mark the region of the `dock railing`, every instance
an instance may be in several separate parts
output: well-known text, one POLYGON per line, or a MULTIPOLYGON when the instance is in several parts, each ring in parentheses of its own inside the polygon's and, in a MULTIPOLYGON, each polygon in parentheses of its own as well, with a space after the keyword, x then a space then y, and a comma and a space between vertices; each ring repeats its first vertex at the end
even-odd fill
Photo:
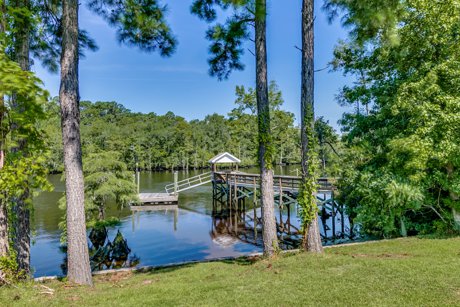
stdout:
POLYGON ((177 178, 177 174, 174 176, 175 182, 167 185, 165 187, 166 192, 169 194, 176 194, 180 192, 200 186, 211 182, 212 178, 212 172, 209 172, 201 174, 191 177, 178 181, 177 178))
MULTIPOLYGON (((220 178, 224 179, 229 185, 233 185, 250 187, 254 187, 254 185, 260 185, 260 174, 245 173, 239 172, 216 172, 216 175, 220 178)), ((274 189, 277 190, 289 191, 293 192, 299 190, 301 184, 302 178, 298 176, 275 175, 273 176, 274 184, 274 189)), ((334 184, 337 178, 318 178, 318 191, 330 191, 335 189, 334 184)))

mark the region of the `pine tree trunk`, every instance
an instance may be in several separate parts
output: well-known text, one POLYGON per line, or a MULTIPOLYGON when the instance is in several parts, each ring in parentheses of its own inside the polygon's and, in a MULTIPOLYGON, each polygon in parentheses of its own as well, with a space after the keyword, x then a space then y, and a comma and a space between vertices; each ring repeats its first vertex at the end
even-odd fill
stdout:
MULTIPOLYGON (((28 188, 28 183, 26 183, 23 194, 15 199, 15 203, 12 209, 15 219, 13 224, 15 235, 13 239, 13 244, 17 254, 17 261, 19 269, 27 274, 30 274, 30 210, 27 205, 27 201, 30 197, 30 192, 28 188)), ((23 71, 30 71, 30 22, 27 18, 23 18, 16 28, 14 49, 16 61, 23 71)), ((23 156, 27 155, 26 150, 27 145, 24 139, 18 138, 13 135, 17 142, 18 146, 12 151, 23 152, 23 156)), ((13 95, 13 108, 16 108, 18 113, 24 112, 20 102, 21 97, 13 95)), ((16 7, 29 10, 30 5, 29 0, 17 0, 16 7)), ((13 123, 13 131, 21 128, 13 123)))
MULTIPOLYGON (((3 198, 0 198, 0 257, 8 256, 9 252, 9 245, 7 205, 3 198)), ((4 98, 3 93, 0 93, 0 172, 4 165, 4 153, 5 135, 3 129, 3 123, 5 111, 4 98)), ((5 21, 3 17, 6 10, 5 9, 4 3, 0 3, 0 7, 2 16, 0 16, 0 32, 2 35, 5 31, 5 21)), ((3 191, 0 193, 4 193, 3 191)))
POLYGON ((0 257, 8 256, 9 252, 9 245, 8 226, 8 220, 7 209, 6 204, 2 201, 0 199, 0 257))
POLYGON ((16 256, 19 269, 28 275, 30 274, 30 211, 26 204, 26 201, 29 196, 29 192, 27 188, 26 191, 17 199, 15 204, 12 210, 13 210, 16 220, 14 224, 15 236, 13 239, 15 249, 17 254, 16 256))
MULTIPOLYGON (((309 163, 315 163, 312 158, 314 148, 310 148, 310 144, 314 144, 312 138, 314 134, 314 0, 303 0, 302 5, 302 65, 301 88, 301 125, 302 159, 302 181, 307 182, 313 180, 315 175, 309 171, 310 167, 309 163)), ((304 249, 310 252, 322 253, 323 251, 318 221, 318 214, 315 212, 315 217, 305 228, 304 249)))
MULTIPOLYGON (((0 258, 3 257, 8 256, 9 252, 9 243, 8 222, 8 216, 7 205, 3 198, 0 198, 0 258)), ((0 137, 0 172, 4 165, 3 154, 3 133, 0 137)), ((3 117, 4 100, 3 96, 0 96, 0 128, 1 130, 3 117)), ((3 191, 0 193, 4 193, 3 191)))
POLYGON ((273 174, 271 153, 267 153, 271 146, 270 119, 267 78, 267 63, 266 40, 266 0, 256 0, 256 15, 255 30, 256 52, 256 78, 258 118, 259 146, 259 161, 261 173, 261 184, 260 182, 263 233, 264 255, 269 257, 273 255, 278 248, 275 214, 274 208, 273 174))
POLYGON ((92 280, 88 250, 84 204, 84 188, 82 164, 80 133, 79 90, 78 69, 78 0, 63 0, 62 26, 63 32, 61 58, 61 80, 59 97, 61 106, 61 120, 64 156, 67 214, 67 239, 68 277, 69 281, 79 284, 92 285, 92 280))

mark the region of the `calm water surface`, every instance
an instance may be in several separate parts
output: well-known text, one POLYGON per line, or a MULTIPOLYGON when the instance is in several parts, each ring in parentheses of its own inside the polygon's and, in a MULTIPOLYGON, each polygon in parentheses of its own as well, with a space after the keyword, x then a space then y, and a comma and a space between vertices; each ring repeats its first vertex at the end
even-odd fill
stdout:
MULTIPOLYGON (((261 251, 260 247, 238 240, 218 240, 213 234, 212 203, 212 191, 211 184, 180 193, 179 201, 179 209, 177 210, 132 213, 129 208, 119 209, 114 205, 110 206, 106 215, 118 217, 121 221, 120 225, 108 229, 108 238, 112 243, 118 231, 124 236, 131 251, 128 259, 134 265, 158 265, 184 261, 209 259, 222 257, 243 255, 248 253, 261 251)), ((63 196, 64 188, 64 183, 60 181, 62 175, 51 175, 49 179, 55 187, 54 192, 44 192, 34 200, 34 212, 32 244, 31 251, 31 261, 36 277, 47 275, 63 275, 62 266, 65 262, 65 254, 60 245, 60 231, 58 225, 62 219, 63 211, 58 208, 58 200, 63 196)), ((162 173, 141 173, 140 192, 163 192, 165 185, 172 182, 173 176, 171 172, 162 173)), ((276 174, 294 175, 296 166, 277 168, 276 174)), ((179 179, 198 174, 202 171, 179 172, 179 179)), ((296 212, 291 212, 291 221, 297 221, 296 212)), ((257 170, 244 170, 248 172, 257 172, 257 170)))

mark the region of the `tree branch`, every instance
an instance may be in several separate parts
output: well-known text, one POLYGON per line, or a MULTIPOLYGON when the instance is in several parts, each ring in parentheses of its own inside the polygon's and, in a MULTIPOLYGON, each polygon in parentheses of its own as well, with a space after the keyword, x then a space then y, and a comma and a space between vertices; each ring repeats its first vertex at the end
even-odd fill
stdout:
POLYGON ((339 157, 341 157, 341 155, 339 154, 331 143, 327 141, 322 142, 330 146, 334 153, 339 157))
POLYGON ((325 67, 320 69, 314 70, 314 72, 319 72, 327 69, 331 66, 329 64, 325 67))

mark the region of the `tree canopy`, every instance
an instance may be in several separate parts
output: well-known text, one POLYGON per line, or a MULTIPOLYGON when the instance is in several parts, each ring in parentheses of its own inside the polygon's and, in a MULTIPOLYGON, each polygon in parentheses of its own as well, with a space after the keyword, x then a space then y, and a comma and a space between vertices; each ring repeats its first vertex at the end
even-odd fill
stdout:
MULTIPOLYGON (((459 180, 460 100, 458 88, 460 58, 458 34, 459 16, 459 2, 455 0, 441 1, 411 0, 398 3, 400 10, 395 16, 398 26, 394 28, 396 40, 390 44, 380 36, 381 31, 370 32, 366 44, 362 44, 358 37, 340 45, 336 50, 336 69, 343 70, 346 75, 365 76, 364 82, 342 89, 341 100, 346 103, 365 105, 368 111, 345 114, 342 121, 348 152, 348 159, 352 167, 344 171, 342 197, 365 230, 373 234, 387 236, 412 233, 453 230, 458 224, 459 196, 459 180)), ((364 27, 358 22, 353 22, 357 29, 364 27)))
MULTIPOLYGON (((257 165, 257 117, 255 113, 255 89, 238 86, 235 91, 235 107, 226 116, 215 114, 208 115, 202 120, 187 120, 171 112, 161 115, 153 113, 144 114, 132 112, 118 102, 96 102, 82 101, 80 106, 83 156, 88 157, 93 154, 103 154, 107 152, 116 152, 121 161, 127 164, 128 169, 135 169, 136 158, 142 170, 159 170, 177 168, 197 168, 208 167, 208 160, 217 154, 227 150, 242 159, 242 166, 257 165)), ((274 81, 270 83, 269 94, 273 131, 276 164, 291 164, 300 162, 300 133, 293 114, 282 109, 284 101, 280 90, 274 81)), ((40 126, 47 134, 47 146, 51 154, 48 160, 48 167, 51 172, 59 172, 63 171, 62 158, 62 147, 59 126, 59 108, 56 100, 50 100, 45 107, 48 116, 46 120, 40 121, 40 126)), ((325 158, 331 165, 330 170, 337 159, 331 150, 325 148, 325 158)), ((327 137, 328 141, 336 147, 337 138, 327 137)), ((335 135, 331 127, 324 123, 331 135, 335 135)))

